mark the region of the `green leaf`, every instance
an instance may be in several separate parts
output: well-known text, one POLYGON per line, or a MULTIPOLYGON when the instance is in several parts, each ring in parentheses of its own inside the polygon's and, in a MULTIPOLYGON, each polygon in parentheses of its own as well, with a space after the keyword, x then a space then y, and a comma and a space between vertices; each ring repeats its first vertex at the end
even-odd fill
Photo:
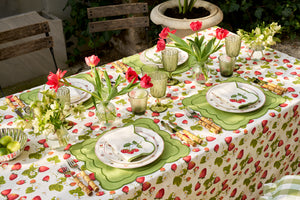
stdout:
POLYGON ((184 187, 183 190, 184 191, 186 191, 189 196, 192 192, 191 188, 192 190, 192 184, 189 185, 184 187))
POLYGON ((55 163, 56 164, 60 162, 61 162, 57 155, 56 156, 48 158, 47 159, 48 162, 54 161, 55 163))
POLYGON ((52 191, 56 191, 61 192, 63 189, 64 188, 63 185, 59 184, 52 184, 49 186, 49 190, 52 191))
POLYGON ((223 162, 223 158, 221 157, 217 157, 215 160, 214 164, 219 166, 220 167, 221 166, 223 162))
POLYGON ((250 144, 250 147, 251 145, 254 149, 255 148, 257 144, 257 140, 255 139, 253 139, 250 144))
POLYGON ((109 93, 111 93, 111 82, 106 70, 104 71, 104 75, 108 89, 109 93))
POLYGON ((156 184, 159 184, 163 182, 163 176, 159 176, 157 179, 156 184))
POLYGON ((4 179, 4 176, 0 176, 0 185, 3 184, 5 184, 6 183, 4 179))
POLYGON ((27 188, 26 189, 26 194, 28 194, 36 191, 32 189, 34 188, 33 187, 29 187, 27 188))
POLYGON ((128 147, 132 144, 130 143, 126 143, 122 146, 124 147, 128 147))
POLYGON ((276 161, 274 164, 274 166, 276 169, 280 169, 279 168, 281 165, 280 161, 276 161))
POLYGON ((175 176, 177 177, 174 177, 173 181, 173 185, 177 185, 179 187, 180 186, 182 182, 182 178, 179 176, 175 176))

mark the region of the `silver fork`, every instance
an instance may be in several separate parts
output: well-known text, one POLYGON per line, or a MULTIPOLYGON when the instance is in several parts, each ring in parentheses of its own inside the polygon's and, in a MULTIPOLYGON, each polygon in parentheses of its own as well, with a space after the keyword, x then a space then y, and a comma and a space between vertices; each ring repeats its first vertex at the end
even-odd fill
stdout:
POLYGON ((90 178, 83 170, 81 170, 77 163, 71 158, 69 158, 68 157, 67 162, 71 168, 77 168, 80 172, 84 180, 87 182, 89 186, 91 186, 94 191, 97 192, 99 191, 99 188, 90 178))
POLYGON ((66 175, 70 175, 81 189, 89 196, 93 195, 92 194, 92 191, 78 179, 78 177, 73 175, 68 167, 63 165, 62 167, 61 165, 62 172, 66 175))

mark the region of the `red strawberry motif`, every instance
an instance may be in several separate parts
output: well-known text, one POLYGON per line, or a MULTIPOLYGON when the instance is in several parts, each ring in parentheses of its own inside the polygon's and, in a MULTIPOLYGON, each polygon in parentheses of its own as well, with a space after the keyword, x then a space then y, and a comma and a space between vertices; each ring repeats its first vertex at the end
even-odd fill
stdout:
POLYGON ((214 151, 217 152, 218 152, 219 148, 219 145, 217 143, 214 148, 214 151))
POLYGON ((265 127, 268 122, 268 120, 263 120, 262 122, 262 126, 265 127))
POLYGON ((71 155, 67 153, 63 155, 63 157, 65 160, 71 157, 71 155))
POLYGON ((275 72, 276 75, 282 75, 284 73, 282 72, 275 72))
POLYGON ((205 177, 207 173, 207 169, 206 168, 202 169, 202 171, 200 173, 199 178, 205 178, 205 177))
POLYGON ((254 127, 251 132, 253 135, 255 133, 256 129, 256 127, 254 127))
POLYGON ((183 124, 188 124, 188 121, 187 120, 183 120, 182 123, 183 124))
POLYGON ((297 75, 297 72, 294 71, 294 72, 289 73, 292 75, 297 75))
POLYGON ((30 150, 30 146, 25 146, 24 149, 24 151, 29 151, 30 150))
POLYGON ((269 129, 268 125, 267 127, 266 125, 263 129, 263 133, 266 133, 269 129))
POLYGON ((78 133, 78 129, 75 129, 71 132, 74 133, 78 133))
POLYGON ((65 151, 69 150, 69 149, 72 145, 73 144, 68 144, 64 149, 65 151))
POLYGON ((152 113, 152 117, 159 116, 160 116, 160 113, 154 112, 152 113))
POLYGON ((292 94, 293 97, 296 98, 300 95, 297 94, 292 94))
POLYGON ((141 183, 143 183, 145 179, 145 177, 138 177, 137 179, 136 177, 136 182, 141 183))
POLYGON ((46 139, 42 139, 37 142, 40 144, 44 144, 46 141, 46 139))
POLYGON ((189 155, 190 156, 185 156, 183 159, 184 161, 188 163, 189 162, 191 161, 191 156, 189 155))
POLYGON ((95 115, 95 113, 90 111, 88 113, 89 118, 90 117, 91 117, 95 115))
POLYGON ((213 141, 217 138, 210 136, 208 136, 207 135, 206 140, 210 142, 211 141, 213 141))
POLYGON ((128 186, 124 186, 122 189, 123 192, 127 194, 129 191, 129 187, 128 186))
POLYGON ((269 147, 269 145, 267 144, 264 149, 264 153, 269 147))
POLYGON ((159 119, 154 119, 154 121, 153 119, 154 123, 158 124, 160 121, 159 119))
POLYGON ((127 109, 126 110, 130 112, 132 112, 132 108, 131 107, 127 107, 127 109))
POLYGON ((176 100, 180 98, 177 96, 172 96, 170 97, 172 100, 176 100))
POLYGON ((15 117, 11 115, 6 115, 5 114, 4 119, 9 119, 15 117))
POLYGON ((190 170, 194 168, 195 164, 195 162, 191 161, 188 163, 188 165, 187 169, 190 170))
POLYGON ((47 176, 46 176, 41 180, 48 182, 50 178, 48 174, 47 176))
POLYGON ((288 92, 295 92, 295 89, 291 87, 289 87, 287 88, 288 92))
POLYGON ((46 142, 42 145, 46 148, 50 147, 49 146, 46 142))
POLYGON ((214 184, 218 183, 220 181, 220 177, 217 176, 214 181, 214 184))
POLYGON ((175 113, 175 116, 178 118, 183 117, 185 115, 181 113, 175 113))
POLYGON ((282 146, 284 142, 282 141, 284 140, 280 140, 278 143, 278 147, 282 146))
POLYGON ((144 182, 142 186, 142 191, 144 191, 148 190, 151 186, 152 185, 148 182, 144 182))
POLYGON ((230 197, 234 197, 236 195, 237 189, 236 187, 232 192, 231 191, 230 197))
POLYGON ((262 182, 259 182, 258 186, 257 184, 257 189, 259 189, 263 186, 262 182))
POLYGON ((172 164, 171 169, 175 172, 177 168, 177 164, 172 164))
POLYGON ((278 105, 281 107, 285 107, 289 104, 286 103, 283 103, 283 104, 278 105))
POLYGON ((193 82, 192 81, 186 80, 184 82, 185 84, 189 84, 193 82))
POLYGON ((49 168, 45 166, 41 166, 40 168, 39 166, 39 172, 44 172, 48 170, 49 170, 49 168))
POLYGON ((17 170, 21 169, 22 166, 21 163, 17 163, 13 165, 11 169, 13 172, 13 170, 17 170))
POLYGON ((4 196, 7 196, 9 193, 10 195, 11 189, 7 189, 5 190, 4 190, 0 193, 4 196))
POLYGON ((195 191, 199 189, 201 186, 202 185, 198 182, 197 182, 194 189, 195 191))
POLYGON ((161 189, 157 192, 157 193, 155 197, 157 199, 161 199, 163 197, 165 192, 163 188, 161 189))
POLYGON ((175 200, 182 200, 180 198, 176 196, 174 199, 175 200))
POLYGON ((7 194, 7 199, 10 200, 14 200, 18 198, 20 196, 17 194, 9 194, 8 196, 7 194))
POLYGON ((31 200, 41 200, 41 197, 40 196, 36 196, 31 200))
POLYGON ((261 72, 257 71, 255 71, 254 74, 257 75, 261 75, 261 72))
POLYGON ((275 117, 276 116, 274 112, 272 112, 268 114, 272 117, 275 117))
POLYGON ((286 63, 290 63, 290 61, 286 59, 283 59, 283 62, 286 63))
POLYGON ((12 126, 13 124, 13 122, 11 122, 7 123, 8 126, 12 126))
POLYGON ((95 176, 94 173, 90 173, 92 174, 89 174, 89 178, 92 180, 95 180, 95 176))
POLYGON ((247 196, 245 194, 243 195, 241 200, 246 200, 247 198, 247 196))
POLYGON ((290 64, 285 65, 289 68, 292 68, 294 66, 290 64))
POLYGON ((265 170, 261 177, 262 178, 266 178, 268 172, 269 171, 265 170))
POLYGON ((274 132, 270 138, 269 141, 273 141, 274 138, 276 134, 276 132, 274 132))
POLYGON ((213 85, 213 83, 205 83, 205 86, 209 87, 213 85))
POLYGON ((87 126, 85 127, 90 127, 92 124, 92 122, 89 122, 83 125, 87 126))
POLYGON ((232 139, 232 137, 226 137, 225 140, 227 144, 231 143, 232 139))
POLYGON ((25 180, 20 180, 16 182, 17 185, 21 185, 25 183, 25 180))
POLYGON ((238 166, 237 163, 235 163, 232 169, 233 172, 237 167, 238 166))
POLYGON ((239 153, 237 157, 237 159, 241 159, 243 156, 244 152, 243 148, 239 153))
POLYGON ((12 173, 9 177, 10 180, 13 180, 17 178, 18 176, 18 175, 13 173, 13 175, 12 173))
POLYGON ((234 149, 235 145, 236 144, 230 143, 228 146, 228 151, 232 151, 230 150, 234 149))

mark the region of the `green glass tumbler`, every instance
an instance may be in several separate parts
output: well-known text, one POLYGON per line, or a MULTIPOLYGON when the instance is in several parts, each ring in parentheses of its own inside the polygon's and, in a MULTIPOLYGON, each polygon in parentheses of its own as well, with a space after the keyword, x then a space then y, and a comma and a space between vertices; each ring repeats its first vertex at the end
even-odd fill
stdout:
POLYGON ((134 89, 128 93, 128 95, 132 110, 132 113, 136 115, 143 115, 145 112, 147 108, 148 92, 147 90, 143 89, 134 89))
POLYGON ((157 100, 156 104, 153 105, 149 108, 154 112, 159 112, 157 113, 163 112, 167 110, 167 105, 161 104, 160 99, 158 98, 164 97, 166 94, 167 83, 168 79, 168 75, 166 72, 160 71, 156 71, 149 74, 149 75, 151 78, 151 83, 154 85, 150 88, 150 92, 153 97, 157 98, 157 100))
POLYGON ((168 85, 170 85, 170 86, 178 84, 179 81, 176 79, 172 78, 172 71, 173 73, 176 69, 178 64, 178 56, 179 52, 177 49, 173 48, 166 48, 161 52, 162 54, 162 63, 164 68, 168 73, 169 71, 168 85))

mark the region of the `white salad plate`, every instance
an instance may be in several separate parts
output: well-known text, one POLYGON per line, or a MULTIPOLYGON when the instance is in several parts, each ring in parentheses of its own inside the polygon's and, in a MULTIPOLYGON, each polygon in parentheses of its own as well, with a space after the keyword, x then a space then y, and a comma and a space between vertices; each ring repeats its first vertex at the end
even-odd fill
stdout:
MULTIPOLYGON (((161 50, 160 52, 156 52, 156 47, 153 47, 153 48, 143 51, 140 55, 140 59, 144 64, 151 65, 157 65, 162 68, 163 66, 162 67, 161 54, 161 50)), ((165 47, 168 48, 175 48, 179 50, 178 59, 178 65, 180 65, 186 62, 188 58, 188 53, 175 47, 165 47)))
POLYGON ((111 147, 105 140, 109 137, 111 132, 108 132, 97 141, 95 147, 95 153, 101 162, 112 167, 125 169, 136 168, 144 166, 149 164, 153 162, 158 159, 163 152, 164 148, 164 142, 160 135, 153 131, 152 130, 141 127, 135 127, 135 132, 141 136, 145 138, 145 140, 150 142, 155 145, 154 146, 154 151, 150 154, 146 156, 142 157, 138 160, 129 162, 128 161, 124 161, 111 147))
MULTIPOLYGON (((88 93, 78 89, 72 87, 68 87, 70 91, 70 100, 71 104, 78 104, 87 101, 91 96, 92 95, 88 93)), ((68 78, 66 79, 70 84, 88 91, 92 93, 95 89, 94 85, 88 81, 83 79, 73 78, 68 78)), ((50 87, 49 85, 45 85, 44 88, 40 89, 42 90, 40 91, 50 89, 50 87)), ((38 95, 38 99, 41 100, 43 95, 39 92, 38 95)))
POLYGON ((233 96, 237 94, 237 88, 233 89, 231 85, 236 83, 234 82, 227 82, 229 83, 224 83, 214 86, 207 91, 206 95, 206 99, 209 104, 215 108, 226 112, 237 113, 245 113, 254 111, 260 108, 264 105, 266 98, 263 92, 258 88, 252 85, 238 82, 238 88, 243 90, 249 93, 249 96, 253 95, 256 96, 257 100, 252 102, 255 102, 253 103, 249 103, 249 105, 246 105, 247 103, 246 101, 245 107, 239 108, 229 101, 229 99, 224 99, 225 97, 219 93, 222 93, 219 91, 225 91, 227 98, 233 96))

